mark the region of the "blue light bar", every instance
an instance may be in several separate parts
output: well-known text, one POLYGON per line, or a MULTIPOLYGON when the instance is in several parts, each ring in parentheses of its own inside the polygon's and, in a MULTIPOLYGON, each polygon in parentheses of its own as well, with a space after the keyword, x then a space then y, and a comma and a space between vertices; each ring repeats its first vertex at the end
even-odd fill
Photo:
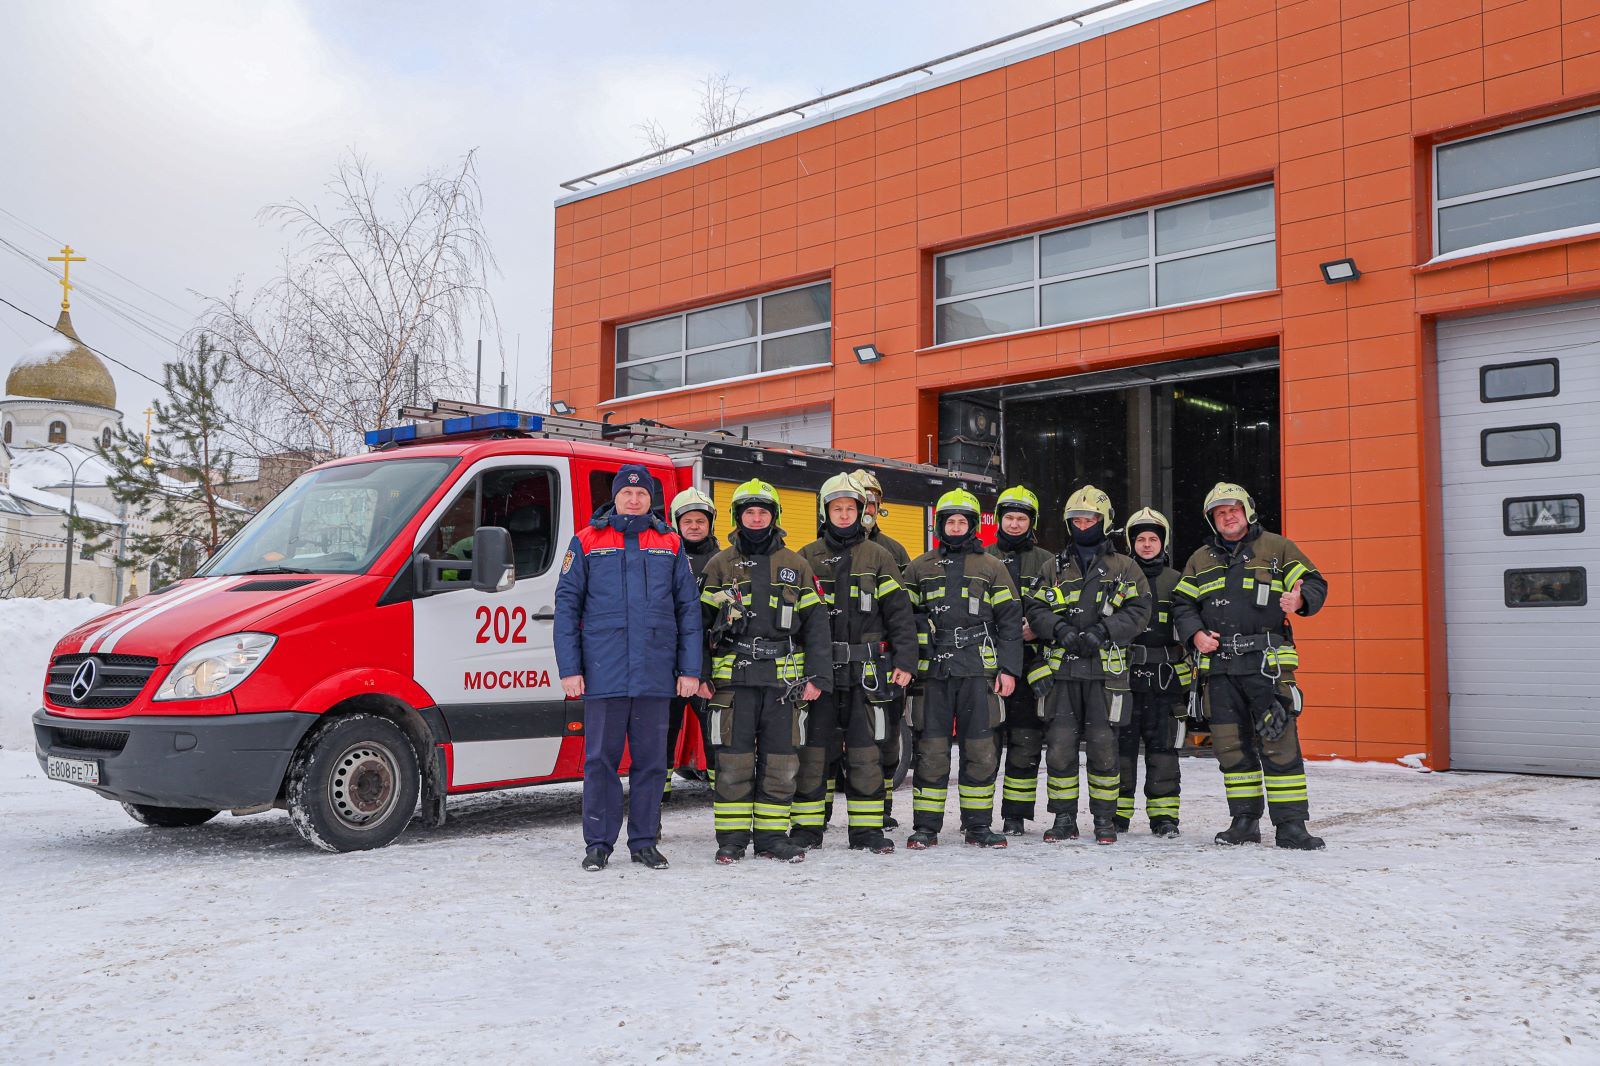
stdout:
POLYGON ((496 412, 446 419, 442 421, 392 427, 369 431, 364 436, 367 447, 375 448, 393 444, 412 443, 458 437, 478 436, 501 431, 539 432, 543 426, 543 416, 520 414, 513 412, 496 412))

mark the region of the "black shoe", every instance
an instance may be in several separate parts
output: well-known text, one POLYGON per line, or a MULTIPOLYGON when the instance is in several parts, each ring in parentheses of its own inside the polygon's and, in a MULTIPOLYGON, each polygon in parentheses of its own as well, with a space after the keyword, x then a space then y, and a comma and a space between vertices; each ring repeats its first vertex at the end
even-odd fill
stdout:
POLYGON ((607 849, 596 846, 588 848, 582 862, 582 868, 589 872, 597 872, 604 869, 608 864, 610 853, 607 849))
POLYGON ((723 865, 731 865, 744 859, 746 852, 745 846, 725 845, 718 848, 714 858, 717 863, 723 865))
POLYGON ((911 850, 924 850, 938 845, 938 837, 936 832, 925 830, 916 830, 907 838, 906 847, 911 850))
POLYGON ((1236 846, 1248 843, 1260 843, 1259 817, 1241 816, 1235 816, 1227 829, 1215 835, 1214 842, 1220 845, 1236 846))
POLYGON ((669 869, 669 864, 667 860, 654 845, 632 851, 632 862, 645 865, 648 869, 659 870, 669 869))
POLYGON ((1150 825, 1151 833, 1158 838, 1174 838, 1180 835, 1178 822, 1170 818, 1158 818, 1152 820, 1150 825))
POLYGON ((1056 814, 1052 826, 1043 833, 1044 842, 1058 842, 1079 839, 1079 832, 1074 815, 1064 813, 1056 814))
POLYGON ((1113 820, 1114 829, 1119 833, 1125 833, 1129 831, 1131 824, 1131 819, 1118 815, 1113 820))
POLYGON ((1001 831, 1008 836, 1021 836, 1025 834, 1025 819, 1018 817, 1004 817, 1001 831))
POLYGON ((789 842, 803 849, 809 849, 821 847, 824 841, 824 833, 822 829, 814 827, 795 827, 790 830, 788 837, 789 842))
POLYGON ((1303 820, 1285 821, 1276 827, 1276 846, 1280 848, 1309 851, 1320 850, 1325 847, 1324 839, 1309 834, 1303 820))
POLYGON ((883 824, 884 829, 892 829, 900 827, 898 822, 891 814, 885 813, 883 824))
POLYGON ((857 841, 852 841, 849 845, 849 849, 853 851, 858 850, 868 851, 873 854, 884 855, 893 853, 895 849, 894 843, 880 833, 873 837, 867 837, 857 841))
POLYGON ((804 861, 806 854, 805 849, 791 842, 786 837, 781 837, 773 841, 757 847, 756 854, 760 857, 788 863, 799 863, 804 861))
POLYGON ((1114 819, 1096 817, 1094 821, 1094 827, 1095 843, 1105 845, 1116 843, 1118 839, 1118 832, 1114 819))
POLYGON ((990 826, 978 826, 969 828, 965 831, 964 840, 967 845, 989 848, 1004 848, 1008 846, 1007 838, 1003 835, 994 831, 990 826))

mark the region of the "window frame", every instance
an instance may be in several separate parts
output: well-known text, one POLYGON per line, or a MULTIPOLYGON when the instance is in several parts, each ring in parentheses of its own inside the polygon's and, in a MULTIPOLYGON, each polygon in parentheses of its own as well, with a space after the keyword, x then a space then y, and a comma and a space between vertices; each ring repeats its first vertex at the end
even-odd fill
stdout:
POLYGON ((1429 157, 1431 172, 1429 179, 1430 190, 1431 261, 1460 258, 1488 251, 1537 243, 1569 236, 1600 232, 1600 223, 1541 232, 1444 251, 1440 247, 1440 212, 1445 209, 1600 177, 1600 167, 1464 195, 1441 201, 1439 193, 1439 152, 1514 131, 1573 118, 1600 111, 1598 107, 1589 107, 1503 126, 1473 135, 1439 142, 1431 146, 1429 157))
MULTIPOLYGON (((548 574, 556 562, 558 545, 556 540, 561 518, 563 475, 556 467, 535 462, 480 467, 452 487, 451 494, 427 527, 412 554, 426 550, 439 532, 445 519, 467 493, 473 496, 470 537, 483 523, 483 481, 487 476, 511 471, 536 472, 545 476, 551 485, 550 508, 550 549, 545 558, 543 567, 531 574, 515 574, 518 581, 532 580, 548 574)), ((435 558, 443 559, 442 554, 435 558)))
POLYGON ((1558 422, 1532 424, 1488 427, 1480 431, 1480 465, 1484 467, 1496 467, 1559 462, 1563 454, 1561 427, 1558 422), (1490 461, 1487 456, 1487 440, 1491 434, 1504 433, 1538 429, 1553 429, 1555 433, 1555 452, 1553 456, 1543 458, 1490 461))
POLYGON ((1479 395, 1481 403, 1515 402, 1528 399, 1554 397, 1560 395, 1560 359, 1553 357, 1485 365, 1479 367, 1479 395), (1553 371, 1553 388, 1549 391, 1518 394, 1514 396, 1490 397, 1487 391, 1487 375, 1492 371, 1513 369, 1523 367, 1535 366, 1549 364, 1553 371))
POLYGON ((1267 181, 1156 204, 1141 209, 1090 218, 1069 225, 953 249, 935 255, 933 263, 933 347, 973 342, 1046 329, 1051 329, 1203 304, 1225 299, 1269 293, 1278 287, 1276 247, 1278 203, 1275 182, 1267 181), (1268 234, 1162 254, 1157 252, 1156 214, 1166 209, 1261 189, 1272 191, 1273 220, 1268 234), (1167 304, 1158 304, 1158 268, 1163 263, 1231 250, 1270 244, 1274 247, 1273 287, 1167 304), (1042 278, 1042 243, 1045 238, 1091 226, 1142 216, 1146 218, 1147 255, 1143 258, 1042 278), (1042 323, 1042 289, 1061 283, 1142 268, 1147 271, 1147 306, 1133 310, 1058 322, 1042 323), (937 296, 939 264, 945 258, 1023 240, 1031 240, 1032 282, 1021 282, 943 297, 937 296), (944 305, 1032 289, 1035 325, 1021 329, 945 341, 939 337, 939 309, 944 305))
POLYGON ((612 382, 613 401, 626 401, 678 391, 702 388, 776 374, 793 372, 831 365, 833 317, 832 278, 827 278, 689 308, 677 312, 616 324, 613 335, 612 382), (747 337, 692 348, 688 347, 687 322, 690 315, 755 301, 755 332, 747 337), (821 323, 768 333, 764 332, 764 302, 769 297, 821 287, 828 288, 828 316, 821 323), (819 362, 768 370, 762 367, 765 341, 825 330, 830 334, 824 359, 819 362), (621 333, 627 329, 674 320, 679 322, 680 348, 674 352, 623 361, 617 355, 621 333), (688 359, 692 356, 736 348, 748 344, 755 345, 755 371, 693 383, 688 382, 688 359), (626 368, 656 364, 677 359, 680 370, 678 385, 636 393, 621 392, 618 376, 626 368))
POLYGON ((1516 610, 1529 609, 1586 607, 1588 602, 1587 567, 1580 565, 1566 566, 1548 565, 1544 566, 1505 569, 1502 576, 1503 594, 1503 602, 1507 608, 1516 610), (1559 570, 1574 571, 1581 577, 1583 594, 1580 600, 1572 601, 1554 601, 1512 602, 1509 590, 1509 585, 1513 577, 1534 574, 1545 573, 1559 570))
POLYGON ((1508 537, 1567 535, 1580 534, 1586 531, 1586 502, 1583 493, 1568 493, 1558 492, 1534 495, 1502 498, 1501 506, 1503 534, 1508 537), (1528 503, 1559 499, 1575 499, 1578 504, 1578 523, 1575 528, 1531 529, 1515 531, 1511 528, 1509 510, 1511 504, 1528 503))

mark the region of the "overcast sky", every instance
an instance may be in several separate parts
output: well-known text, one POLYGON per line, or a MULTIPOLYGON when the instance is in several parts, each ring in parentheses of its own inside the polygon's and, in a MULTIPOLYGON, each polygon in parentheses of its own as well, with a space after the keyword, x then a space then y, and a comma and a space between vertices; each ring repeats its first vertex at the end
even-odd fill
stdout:
MULTIPOLYGON (((63 239, 90 259, 73 273, 143 312, 143 329, 80 294, 73 305, 74 322, 85 341, 155 377, 174 349, 151 332, 175 339, 193 323, 202 295, 222 295, 239 277, 251 291, 269 275, 286 238, 255 218, 262 205, 294 197, 316 200, 341 153, 352 147, 369 157, 391 185, 405 184, 478 148, 488 230, 502 271, 492 284, 502 336, 486 336, 485 399, 500 369, 499 348, 525 401, 543 376, 550 305, 553 203, 560 181, 640 153, 636 123, 658 118, 673 136, 689 137, 699 78, 726 71, 759 109, 774 109, 1088 6, 1027 0, 812 1, 804 4, 616 2, 294 2, 290 0, 0 0, 0 158, 0 237, 38 257, 53 255, 63 239)), ((0 243, 0 295, 54 323, 61 291, 38 266, 0 243)), ((0 372, 47 331, 0 304, 0 372)), ((129 370, 114 366, 122 409, 132 422, 156 390, 129 370)))

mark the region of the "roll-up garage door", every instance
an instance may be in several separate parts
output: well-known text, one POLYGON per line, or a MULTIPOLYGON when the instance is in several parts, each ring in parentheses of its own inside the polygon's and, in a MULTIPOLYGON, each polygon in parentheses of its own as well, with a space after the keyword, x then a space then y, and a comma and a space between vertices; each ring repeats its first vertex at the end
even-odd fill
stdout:
POLYGON ((1441 322, 1437 329, 1443 525, 1452 766, 1462 768, 1600 776, 1600 687, 1593 667, 1600 644, 1600 603, 1590 597, 1588 583, 1600 577, 1600 538, 1588 520, 1587 509, 1600 492, 1600 422, 1592 414, 1600 397, 1600 302, 1588 301, 1441 322))

